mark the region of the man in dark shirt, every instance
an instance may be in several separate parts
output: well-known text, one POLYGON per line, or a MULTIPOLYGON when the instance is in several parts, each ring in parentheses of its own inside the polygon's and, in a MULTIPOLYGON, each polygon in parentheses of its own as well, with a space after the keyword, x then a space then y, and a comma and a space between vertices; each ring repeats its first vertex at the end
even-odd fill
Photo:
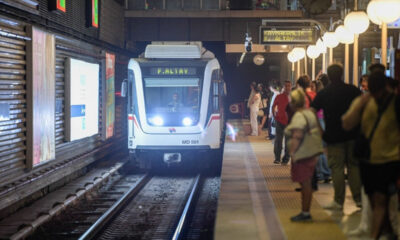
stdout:
POLYGON ((332 171, 332 177, 334 188, 334 201, 324 207, 328 209, 342 210, 345 198, 345 179, 344 168, 347 167, 348 181, 355 203, 359 207, 361 207, 361 182, 358 162, 353 155, 354 140, 357 135, 357 129, 350 131, 346 131, 342 128, 341 117, 348 109, 354 98, 360 95, 361 91, 357 88, 343 82, 343 69, 339 64, 334 64, 328 67, 328 74, 331 84, 319 92, 310 106, 317 111, 323 108, 326 127, 323 137, 327 144, 328 156, 328 164, 332 171))

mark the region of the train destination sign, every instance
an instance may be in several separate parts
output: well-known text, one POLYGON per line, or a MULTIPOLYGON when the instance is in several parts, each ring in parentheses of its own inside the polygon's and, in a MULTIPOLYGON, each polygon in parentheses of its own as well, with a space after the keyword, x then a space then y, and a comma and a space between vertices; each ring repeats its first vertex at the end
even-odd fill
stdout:
POLYGON ((168 75, 196 75, 196 68, 192 67, 155 67, 150 69, 150 74, 153 75, 163 76, 168 75))
POLYGON ((315 39, 316 32, 312 29, 286 29, 272 28, 260 27, 261 44, 311 44, 315 43, 315 39))

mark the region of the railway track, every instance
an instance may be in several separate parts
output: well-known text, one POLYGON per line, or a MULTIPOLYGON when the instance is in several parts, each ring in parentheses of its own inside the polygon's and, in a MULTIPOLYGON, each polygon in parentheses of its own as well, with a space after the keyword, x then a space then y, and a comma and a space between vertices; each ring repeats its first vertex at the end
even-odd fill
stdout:
POLYGON ((182 237, 196 201, 198 192, 201 187, 201 178, 199 174, 195 177, 153 177, 137 196, 125 207, 123 211, 110 222, 105 224, 107 227, 103 229, 97 234, 87 234, 88 237, 79 238, 82 239, 180 239, 182 237))
MULTIPOLYGON (((67 210, 54 221, 49 222, 28 239, 149 239, 186 239, 189 232, 193 232, 193 227, 202 228, 202 223, 191 224, 193 216, 198 216, 194 212, 198 208, 197 204, 200 194, 204 194, 203 184, 208 181, 199 175, 195 176, 154 176, 150 175, 132 176, 127 175, 116 180, 97 195, 85 200, 85 202, 67 210)), ((201 239, 201 237, 193 237, 191 233, 192 239, 201 239)), ((213 228, 213 218, 209 227, 213 228)), ((214 207, 216 209, 216 197, 214 207)), ((204 206, 199 208, 204 210, 204 206)))

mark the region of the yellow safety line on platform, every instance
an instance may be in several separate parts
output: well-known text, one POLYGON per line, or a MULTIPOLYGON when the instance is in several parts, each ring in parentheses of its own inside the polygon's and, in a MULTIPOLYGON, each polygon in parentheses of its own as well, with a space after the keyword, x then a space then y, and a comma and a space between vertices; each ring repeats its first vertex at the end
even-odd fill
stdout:
POLYGON ((298 240, 303 239, 312 240, 347 239, 340 228, 335 222, 321 207, 313 198, 311 212, 313 218, 313 222, 303 223, 294 223, 290 221, 290 217, 299 213, 301 208, 301 204, 300 193, 294 191, 295 188, 300 186, 297 184, 292 182, 290 178, 290 165, 284 166, 273 164, 274 157, 273 150, 273 145, 271 141, 265 140, 265 135, 256 137, 252 136, 248 137, 263 173, 270 193, 274 202, 281 223, 286 235, 289 240, 294 239, 298 240))

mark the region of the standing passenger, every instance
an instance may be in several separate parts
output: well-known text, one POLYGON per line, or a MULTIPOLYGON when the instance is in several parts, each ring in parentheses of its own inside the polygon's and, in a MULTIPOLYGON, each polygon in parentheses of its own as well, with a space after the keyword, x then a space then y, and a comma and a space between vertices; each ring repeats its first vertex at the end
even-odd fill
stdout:
POLYGON ((254 94, 250 100, 249 98, 250 106, 250 118, 251 130, 252 130, 250 135, 253 136, 258 136, 258 122, 257 120, 260 102, 261 102, 261 96, 259 90, 256 88, 254 88, 254 94))
POLYGON ((305 107, 305 94, 301 88, 300 88, 290 92, 290 104, 295 113, 290 123, 285 130, 286 136, 289 136, 289 151, 292 158, 291 172, 292 180, 301 184, 301 188, 302 212, 290 219, 295 222, 311 220, 310 210, 312 197, 312 185, 311 181, 317 161, 317 156, 322 153, 323 149, 322 144, 322 133, 315 113, 305 107))
POLYGON ((400 176, 400 106, 399 97, 396 98, 394 91, 383 71, 375 71, 369 76, 368 83, 370 93, 356 99, 352 104, 351 108, 343 117, 343 125, 347 128, 352 128, 361 122, 361 131, 363 135, 368 141, 370 152, 369 156, 361 163, 361 176, 365 191, 369 198, 372 209, 371 239, 378 239, 385 231, 389 235, 384 239, 395 239, 398 222, 392 220, 397 220, 397 210, 393 208, 394 213, 390 212, 389 204, 390 198, 396 194, 398 190, 396 186, 396 182, 400 176), (390 219, 394 214, 394 219, 390 219), (396 224, 391 226, 391 222, 396 224))
POLYGON ((354 99, 362 93, 359 89, 343 82, 343 67, 337 64, 334 64, 328 67, 328 75, 331 82, 328 86, 319 92, 311 105, 316 111, 323 109, 326 128, 323 138, 327 144, 328 156, 328 164, 332 171, 332 177, 334 189, 334 200, 324 208, 328 209, 337 210, 342 210, 345 198, 345 175, 344 170, 347 166, 348 181, 352 195, 357 207, 361 207, 361 183, 359 165, 358 161, 353 155, 354 141, 357 135, 357 130, 346 131, 342 128, 341 117, 347 110, 354 99))
MULTIPOLYGON (((272 106, 272 111, 276 121, 276 138, 274 144, 274 149, 275 159, 274 163, 277 164, 281 163, 282 142, 284 137, 284 130, 288 122, 288 116, 286 110, 289 103, 289 96, 291 89, 291 81, 285 81, 283 93, 279 94, 275 99, 272 106)), ((285 148, 284 155, 282 159, 282 164, 285 165, 288 163, 290 157, 289 157, 287 144, 285 144, 285 148)))

